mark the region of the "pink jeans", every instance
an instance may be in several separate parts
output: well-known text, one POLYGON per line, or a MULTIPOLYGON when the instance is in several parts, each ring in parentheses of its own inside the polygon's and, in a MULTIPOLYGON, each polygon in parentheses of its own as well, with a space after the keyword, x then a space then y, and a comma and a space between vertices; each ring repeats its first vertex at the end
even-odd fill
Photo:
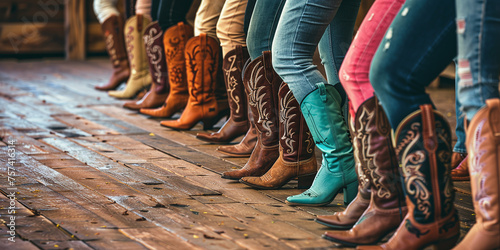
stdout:
POLYGON ((374 91, 369 80, 369 73, 372 60, 387 30, 399 11, 405 0, 376 0, 368 12, 361 25, 347 53, 340 69, 339 76, 341 83, 345 90, 350 101, 350 109, 351 117, 354 119, 356 111, 363 102, 373 96, 374 91))

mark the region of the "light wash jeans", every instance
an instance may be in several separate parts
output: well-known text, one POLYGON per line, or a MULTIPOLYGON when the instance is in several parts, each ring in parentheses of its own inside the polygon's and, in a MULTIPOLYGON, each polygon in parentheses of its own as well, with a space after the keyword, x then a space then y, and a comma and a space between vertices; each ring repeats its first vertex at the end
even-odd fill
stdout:
POLYGON ((339 83, 338 71, 352 39, 354 25, 361 0, 286 0, 278 25, 272 46, 273 64, 276 71, 288 85, 299 103, 310 93, 317 89, 317 83, 333 84, 345 99, 345 93, 339 83), (320 56, 324 65, 328 80, 327 82, 313 63, 313 56, 317 45, 319 48, 320 56))
POLYGON ((470 121, 480 108, 484 106, 487 99, 500 97, 498 89, 500 69, 500 1, 484 0, 456 0, 457 22, 458 60, 458 74, 460 77, 458 84, 458 98, 462 106, 463 111, 466 115, 467 119, 470 121))

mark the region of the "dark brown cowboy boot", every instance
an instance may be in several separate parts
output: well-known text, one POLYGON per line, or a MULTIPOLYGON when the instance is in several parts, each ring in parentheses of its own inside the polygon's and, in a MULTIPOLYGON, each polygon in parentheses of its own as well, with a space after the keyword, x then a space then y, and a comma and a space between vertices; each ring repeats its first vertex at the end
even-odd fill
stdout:
POLYGON ((239 180, 241 178, 247 176, 261 176, 269 170, 279 157, 278 97, 278 90, 282 80, 276 73, 272 67, 271 52, 266 50, 263 55, 258 57, 249 64, 244 73, 244 83, 248 96, 248 100, 252 113, 253 113, 258 136, 257 144, 250 157, 247 163, 242 169, 223 173, 222 178, 239 180))
POLYGON ((395 133, 395 152, 398 157, 408 211, 402 223, 388 242, 380 246, 358 246, 358 249, 422 249, 429 246, 433 246, 437 249, 451 249, 456 243, 460 234, 460 228, 458 214, 454 207, 454 192, 450 174, 451 150, 451 132, 447 120, 439 113, 433 109, 431 104, 421 105, 420 109, 407 116, 399 125, 395 133))
POLYGON ((245 136, 240 143, 233 145, 223 146, 219 146, 216 150, 220 152, 229 156, 236 157, 250 157, 256 145, 257 141, 257 131, 251 110, 249 107, 248 112, 248 116, 250 127, 245 136))
POLYGON ((360 187, 367 186, 371 187, 371 201, 369 206, 359 219, 352 229, 347 231, 336 231, 326 232, 322 237, 344 245, 352 247, 359 245, 373 244, 377 242, 387 234, 397 228, 401 223, 407 211, 406 207, 398 170, 398 163, 391 140, 391 131, 389 123, 384 111, 374 96, 365 101, 358 109, 355 119, 354 138, 355 151, 361 150, 355 153, 356 161, 361 160, 366 171, 361 171, 366 174, 362 179, 370 181, 368 185, 360 185, 360 187))
POLYGON ((95 89, 104 91, 113 90, 117 88, 120 84, 127 81, 130 75, 130 69, 125 45, 124 30, 124 22, 121 16, 112 15, 108 18, 101 24, 105 39, 106 47, 112 63, 113 67, 113 73, 107 84, 100 86, 95 86, 95 89))
POLYGON ((235 49, 228 52, 223 61, 223 65, 224 79, 226 87, 228 100, 230 111, 230 117, 218 132, 210 133, 198 133, 196 137, 203 141, 215 143, 228 143, 247 132, 249 127, 247 111, 247 100, 242 78, 242 71, 244 63, 248 60, 249 56, 247 49, 239 45, 235 49))
POLYGON ((263 189, 276 189, 281 187, 294 178, 298 178, 299 184, 299 188, 309 188, 311 185, 317 171, 317 161, 314 152, 315 145, 311 133, 308 128, 301 111, 298 103, 289 88, 287 84, 283 82, 278 92, 279 102, 279 118, 280 122, 279 131, 279 150, 280 154, 278 159, 271 168, 263 176, 257 177, 244 177, 239 181, 254 188, 263 189))
POLYGON ((163 31, 156 21, 147 26, 143 36, 146 49, 146 53, 149 63, 149 69, 152 79, 152 84, 150 89, 143 98, 137 101, 131 101, 124 103, 123 107, 134 110, 139 110, 142 108, 157 108, 163 104, 168 96, 169 92, 167 66, 165 58, 163 40, 163 31))

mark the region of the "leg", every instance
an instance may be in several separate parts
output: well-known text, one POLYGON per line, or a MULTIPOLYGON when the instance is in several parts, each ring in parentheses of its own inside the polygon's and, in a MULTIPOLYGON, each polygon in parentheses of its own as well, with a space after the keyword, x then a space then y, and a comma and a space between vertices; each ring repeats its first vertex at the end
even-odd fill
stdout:
POLYGON ((93 4, 93 8, 98 20, 101 24, 107 19, 111 16, 120 16, 120 13, 116 7, 118 0, 95 0, 93 4))
POLYGON ((153 0, 137 0, 135 8, 136 10, 136 14, 141 15, 142 15, 150 20, 151 20, 151 1, 153 0))
POLYGON ((201 33, 205 33, 208 36, 214 39, 218 40, 216 33, 216 28, 219 17, 225 2, 225 0, 202 0, 200 5, 196 14, 194 35, 198 37, 201 33))
POLYGON ((271 50, 272 43, 281 13, 286 0, 257 0, 250 22, 248 33, 247 42, 249 53, 252 60, 263 54, 262 52, 271 50))
POLYGON ((462 104, 464 113, 470 122, 466 138, 473 202, 476 215, 476 223, 457 247, 457 249, 495 249, 500 248, 500 209, 499 205, 500 187, 500 177, 499 156, 498 152, 500 128, 499 124, 500 114, 500 103, 498 90, 500 67, 500 47, 498 43, 500 39, 500 4, 496 1, 479 0, 475 1, 456 1, 457 8, 458 46, 459 73, 460 79, 458 86, 459 99, 462 104))
MULTIPOLYGON (((311 188, 300 195, 288 197, 287 202, 294 205, 322 205, 330 203, 341 189, 345 188, 344 202, 348 203, 356 196, 357 185, 352 146, 348 137, 347 127, 344 121, 341 108, 343 99, 333 85, 328 84, 312 61, 314 52, 325 31, 334 18, 337 11, 343 4, 352 5, 354 1, 359 4, 358 0, 334 1, 318 0, 287 0, 284 7, 276 32, 272 47, 274 68, 277 72, 289 86, 299 104, 317 146, 323 153, 323 162, 311 188)), ((351 27, 350 33, 352 34, 352 23, 346 23, 346 27, 351 27)), ((357 11, 352 11, 355 15, 357 11)))
MULTIPOLYGON (((158 20, 159 24, 163 31, 175 25, 180 22, 186 22, 186 15, 190 8, 192 4, 193 0, 160 0, 159 6, 157 10, 158 14, 158 20)), ((151 10, 155 13, 155 8, 151 10)))

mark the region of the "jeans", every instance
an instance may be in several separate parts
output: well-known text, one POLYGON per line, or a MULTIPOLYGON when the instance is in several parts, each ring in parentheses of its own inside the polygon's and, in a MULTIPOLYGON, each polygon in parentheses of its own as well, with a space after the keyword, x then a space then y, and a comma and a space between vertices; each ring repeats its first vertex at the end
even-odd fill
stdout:
POLYGON ((325 68, 329 84, 334 85, 343 91, 337 74, 352 39, 353 28, 361 0, 287 0, 283 9, 272 45, 273 65, 275 70, 288 85, 299 103, 310 93, 317 89, 317 84, 327 82, 313 63, 313 55, 318 44, 321 58, 325 68))
POLYGON ((460 77, 458 84, 458 98, 462 106, 463 111, 466 115, 467 119, 470 121, 480 108, 484 106, 487 99, 500 97, 498 89, 500 70, 500 1, 474 0, 456 0, 457 22, 458 60, 458 73, 460 77))
POLYGON ((161 28, 164 31, 180 22, 186 22, 186 15, 190 8, 192 4, 193 0, 152 0, 152 4, 151 15, 153 21, 158 21, 161 28))
POLYGON ((401 8, 405 0, 376 0, 365 17, 348 51, 341 67, 339 76, 342 84, 349 98, 351 105, 351 117, 354 119, 356 111, 362 103, 373 96, 374 91, 369 80, 369 72, 371 63, 374 55, 379 45, 391 23, 401 8))
POLYGON ((270 51, 272 47, 272 44, 276 29, 286 0, 257 0, 254 7, 249 25, 247 39, 247 44, 249 53, 252 60, 261 55, 263 51, 270 51))
POLYGON ((465 144, 466 140, 464 121, 465 116, 461 110, 462 109, 462 105, 460 101, 459 102, 458 91, 458 81, 459 83, 458 66, 457 61, 455 58, 454 60, 456 68, 455 79, 455 104, 456 118, 456 122, 455 133, 457 137, 457 141, 453 149, 453 152, 464 154, 468 153, 467 152, 465 144))
POLYGON ((455 0, 407 0, 390 26, 373 59, 370 74, 370 80, 377 96, 386 112, 393 129, 397 128, 398 124, 409 114, 419 109, 419 105, 432 103, 425 89, 445 68, 457 54, 456 39, 455 10, 455 0))

